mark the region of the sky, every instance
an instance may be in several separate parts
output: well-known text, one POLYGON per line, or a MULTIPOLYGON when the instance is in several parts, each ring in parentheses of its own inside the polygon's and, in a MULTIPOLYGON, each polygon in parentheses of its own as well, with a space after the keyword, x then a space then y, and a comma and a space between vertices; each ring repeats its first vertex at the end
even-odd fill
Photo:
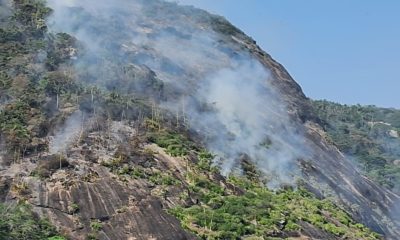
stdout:
POLYGON ((291 75, 301 86, 306 95, 313 99, 325 99, 345 104, 376 105, 382 107, 391 107, 400 108, 400 78, 398 74, 400 67, 400 1, 396 0, 379 1, 375 0, 236 0, 179 0, 175 2, 185 5, 192 5, 223 16, 250 36, 267 52, 287 69, 291 75))

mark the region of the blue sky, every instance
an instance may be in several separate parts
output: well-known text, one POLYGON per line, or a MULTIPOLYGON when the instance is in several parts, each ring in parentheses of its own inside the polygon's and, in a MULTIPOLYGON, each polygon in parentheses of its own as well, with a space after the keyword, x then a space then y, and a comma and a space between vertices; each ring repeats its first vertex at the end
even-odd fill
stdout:
POLYGON ((398 74, 400 67, 400 1, 396 0, 377 1, 373 0, 306 0, 302 1, 298 0, 179 0, 181 4, 193 5, 224 16, 234 24, 256 40, 259 45, 277 60, 284 65, 293 77, 302 87, 307 96, 316 99, 326 99, 342 103, 351 104, 359 103, 365 105, 371 104, 384 107, 393 107, 400 108, 400 78, 398 74))

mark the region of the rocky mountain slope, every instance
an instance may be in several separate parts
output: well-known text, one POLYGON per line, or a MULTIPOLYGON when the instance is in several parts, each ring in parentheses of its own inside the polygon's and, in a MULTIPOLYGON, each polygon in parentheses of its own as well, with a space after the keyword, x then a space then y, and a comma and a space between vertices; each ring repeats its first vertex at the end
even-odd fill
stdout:
MULTIPOLYGON (((50 1, 46 3, 36 0, 16 0, 9 2, 2 0, 1 5, 1 26, 0 87, 1 199, 8 207, 23 202, 42 218, 46 218, 59 229, 59 234, 71 239, 260 239, 278 238, 311 239, 380 239, 379 234, 387 239, 399 237, 399 196, 364 177, 356 169, 330 141, 309 101, 285 69, 257 46, 254 41, 222 18, 194 8, 156 0, 114 1, 50 1)), ((31 239, 56 238, 54 231, 49 231, 31 239)), ((5 222, 3 228, 14 235, 13 226, 5 222)), ((4 238, 19 239, 13 235, 4 238)))
POLYGON ((322 121, 321 125, 328 133, 329 137, 341 151, 349 157, 353 158, 363 172, 369 177, 375 181, 397 193, 400 193, 400 141, 399 137, 400 117, 400 111, 395 109, 381 108, 373 106, 348 106, 326 101, 314 101, 313 104, 316 112, 322 121))

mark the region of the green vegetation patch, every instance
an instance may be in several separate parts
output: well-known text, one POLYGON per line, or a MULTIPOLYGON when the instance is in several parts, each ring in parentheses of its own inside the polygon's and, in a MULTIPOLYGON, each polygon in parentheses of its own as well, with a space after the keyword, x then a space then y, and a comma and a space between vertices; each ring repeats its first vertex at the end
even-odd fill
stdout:
POLYGON ((398 193, 400 192, 400 165, 396 164, 396 160, 400 160, 400 138, 395 136, 400 133, 400 110, 384 108, 380 108, 373 106, 363 106, 357 105, 351 106, 339 104, 327 101, 312 101, 315 113, 321 120, 321 125, 328 134, 328 139, 336 145, 343 153, 354 158, 360 166, 360 168, 366 175, 380 184, 398 193))
POLYGON ((173 208, 169 212, 178 218, 184 227, 198 235, 203 239, 240 239, 244 236, 255 236, 267 238, 273 236, 277 232, 292 232, 299 231, 302 227, 297 223, 304 221, 338 237, 347 237, 351 239, 379 239, 378 235, 372 232, 365 227, 352 221, 348 214, 327 200, 319 200, 303 189, 294 190, 288 189, 275 192, 271 191, 259 184, 241 177, 230 177, 229 182, 246 191, 243 195, 236 195, 228 194, 220 187, 215 185, 211 182, 200 178, 192 182, 192 189, 200 193, 201 204, 188 207, 179 207, 173 208))
POLYGON ((188 194, 183 194, 182 198, 195 198, 198 204, 190 206, 178 206, 169 210, 169 213, 177 217, 185 228, 204 239, 240 239, 245 236, 260 237, 267 239, 273 237, 278 233, 298 233, 302 229, 301 222, 306 222, 321 230, 336 236, 351 239, 379 239, 380 237, 361 224, 355 223, 347 213, 328 200, 319 200, 307 191, 301 188, 297 189, 287 188, 276 191, 272 191, 259 181, 260 175, 250 162, 243 162, 245 173, 244 177, 230 176, 227 184, 231 184, 228 190, 226 185, 214 180, 213 173, 217 173, 218 169, 212 166, 213 155, 205 150, 197 147, 182 135, 162 130, 149 133, 149 140, 164 148, 173 156, 186 156, 190 150, 197 155, 197 162, 190 163, 193 168, 186 173, 186 182, 188 186, 188 194), (232 188, 239 190, 242 194, 235 193, 232 188))
POLYGON ((153 132, 148 135, 148 139, 149 141, 154 143, 163 148, 165 148, 166 152, 172 156, 176 157, 179 156, 185 156, 190 152, 188 151, 196 149, 195 145, 182 135, 177 133, 170 132, 166 130, 162 130, 157 132, 153 132))
POLYGON ((0 240, 20 240, 24 239, 35 240, 42 240, 46 239, 51 240, 65 240, 65 237, 59 236, 54 226, 51 225, 47 220, 41 219, 34 215, 29 206, 25 204, 19 204, 15 206, 8 206, 0 203, 0 213, 1 217, 0 222, 0 240))

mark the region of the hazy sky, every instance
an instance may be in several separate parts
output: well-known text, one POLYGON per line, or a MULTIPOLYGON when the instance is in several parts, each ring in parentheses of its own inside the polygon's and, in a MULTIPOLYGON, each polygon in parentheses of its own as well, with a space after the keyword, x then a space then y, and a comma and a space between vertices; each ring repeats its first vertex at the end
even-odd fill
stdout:
POLYGON ((400 1, 396 0, 379 1, 375 0, 260 0, 179 0, 183 4, 194 5, 226 17, 230 21, 256 40, 259 45, 277 60, 282 63, 294 78, 302 87, 307 96, 316 99, 326 99, 349 104, 373 104, 379 106, 400 108, 400 78, 398 74, 400 67, 400 1))

